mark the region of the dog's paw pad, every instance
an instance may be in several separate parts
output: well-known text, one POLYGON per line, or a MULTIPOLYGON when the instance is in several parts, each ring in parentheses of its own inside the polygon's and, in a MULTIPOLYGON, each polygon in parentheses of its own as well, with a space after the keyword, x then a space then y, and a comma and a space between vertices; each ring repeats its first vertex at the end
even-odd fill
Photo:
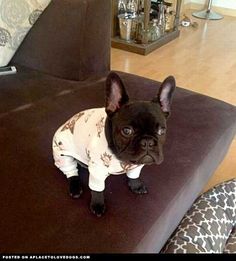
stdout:
POLYGON ((80 197, 82 193, 82 191, 78 193, 70 193, 71 198, 76 199, 80 198, 80 197))
POLYGON ((91 212, 98 217, 101 217, 105 212, 105 205, 97 204, 93 205, 91 205, 90 208, 91 212))
POLYGON ((81 195, 83 191, 82 192, 82 188, 79 181, 79 177, 76 176, 74 177, 69 178, 69 195, 74 199, 78 199, 81 195))
POLYGON ((131 189, 133 193, 138 194, 147 194, 148 192, 147 188, 144 186, 140 186, 140 187, 133 189, 131 189))
POLYGON ((128 179, 128 184, 129 188, 133 193, 138 194, 146 194, 148 193, 148 189, 147 188, 142 181, 138 178, 136 179, 128 179))

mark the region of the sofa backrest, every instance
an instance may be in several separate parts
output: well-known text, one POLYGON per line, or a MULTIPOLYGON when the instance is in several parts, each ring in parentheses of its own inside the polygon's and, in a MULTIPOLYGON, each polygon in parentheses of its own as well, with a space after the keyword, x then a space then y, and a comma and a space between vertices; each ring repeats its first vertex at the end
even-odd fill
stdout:
POLYGON ((12 59, 11 63, 15 63, 38 70, 59 77, 72 80, 84 80, 91 76, 102 73, 110 69, 110 42, 111 0, 53 0, 35 24, 24 40, 22 44, 12 59))

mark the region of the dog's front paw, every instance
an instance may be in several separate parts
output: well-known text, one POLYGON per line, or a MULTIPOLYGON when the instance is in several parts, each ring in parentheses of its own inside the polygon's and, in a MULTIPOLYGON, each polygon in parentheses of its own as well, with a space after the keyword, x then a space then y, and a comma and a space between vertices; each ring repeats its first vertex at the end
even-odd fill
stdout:
POLYGON ((101 217, 105 212, 105 205, 103 204, 92 204, 91 202, 90 207, 90 209, 92 213, 98 217, 101 217))
POLYGON ((69 184, 69 193, 72 198, 75 199, 79 198, 82 193, 82 188, 80 184, 80 181, 78 176, 75 176, 68 178, 69 184))
POLYGON ((98 217, 100 217, 105 213, 105 209, 104 196, 103 192, 91 191, 91 196, 90 209, 92 213, 98 217))
POLYGON ((136 179, 132 179, 128 178, 128 185, 131 191, 136 194, 147 194, 148 192, 147 188, 146 187, 142 181, 138 178, 136 179))

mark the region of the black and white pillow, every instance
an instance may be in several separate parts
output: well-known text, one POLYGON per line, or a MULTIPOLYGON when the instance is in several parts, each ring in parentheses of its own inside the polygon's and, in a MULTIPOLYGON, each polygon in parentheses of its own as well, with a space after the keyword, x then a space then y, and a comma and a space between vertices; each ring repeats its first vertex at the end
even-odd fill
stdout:
POLYGON ((236 178, 222 183, 214 187, 201 195, 195 202, 186 214, 177 228, 165 245, 161 252, 164 253, 236 253, 236 178))

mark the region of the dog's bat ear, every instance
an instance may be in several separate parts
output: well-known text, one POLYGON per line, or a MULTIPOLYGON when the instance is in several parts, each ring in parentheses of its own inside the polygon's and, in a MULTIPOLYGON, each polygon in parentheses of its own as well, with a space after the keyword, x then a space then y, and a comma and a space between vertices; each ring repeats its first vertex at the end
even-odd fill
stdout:
POLYGON ((164 114, 167 119, 170 114, 170 107, 174 90, 175 90, 176 85, 175 78, 172 76, 168 76, 162 83, 159 89, 157 97, 156 96, 153 100, 153 102, 157 102, 159 103, 164 114))
POLYGON ((118 110, 119 110, 122 105, 126 104, 129 100, 129 99, 128 95, 126 91, 123 83, 119 76, 114 72, 110 72, 106 80, 106 103, 105 107, 106 109, 106 113, 109 115, 107 116, 111 115, 118 110))

